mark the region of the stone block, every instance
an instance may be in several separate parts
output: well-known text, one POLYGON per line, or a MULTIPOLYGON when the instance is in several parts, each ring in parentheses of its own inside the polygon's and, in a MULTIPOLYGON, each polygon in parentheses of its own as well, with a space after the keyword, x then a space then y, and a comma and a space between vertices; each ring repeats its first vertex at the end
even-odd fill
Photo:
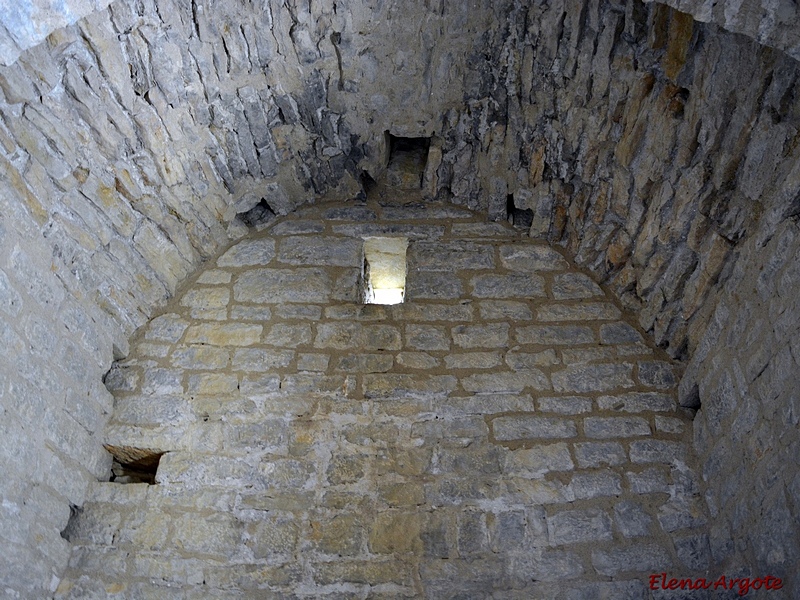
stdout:
POLYGON ((397 328, 387 325, 363 325, 359 323, 347 322, 340 323, 322 323, 317 326, 317 334, 313 347, 324 349, 330 348, 337 349, 356 349, 362 351, 391 350, 400 350, 402 346, 400 333, 397 328))
POLYGON ((539 352, 532 353, 522 352, 512 349, 505 355, 505 362, 512 370, 517 371, 534 368, 551 366, 560 363, 554 350, 550 349, 539 352))
POLYGON ((530 396, 518 394, 478 394, 468 397, 452 397, 444 401, 440 405, 442 412, 448 414, 472 414, 483 415, 507 412, 526 412, 532 410, 533 401, 530 396))
POLYGON ((438 271, 449 272, 465 270, 494 269, 494 248, 490 245, 471 242, 455 241, 453 242, 415 242, 410 245, 408 252, 408 261, 409 269, 420 271, 438 271))
POLYGON ((413 302, 395 305, 390 307, 395 320, 402 322, 424 322, 437 321, 456 322, 471 321, 473 318, 473 308, 467 304, 454 304, 456 305, 413 302))
POLYGON ((230 309, 230 319, 242 321, 269 321, 272 317, 272 312, 270 308, 265 306, 232 305, 230 309))
POLYGON ((605 541, 612 540, 611 519, 605 511, 598 509, 588 509, 586 510, 570 510, 559 512, 547 517, 548 539, 551 544, 558 545, 589 542, 605 541))
POLYGON ((570 305, 564 304, 549 304, 538 307, 536 311, 538 320, 542 322, 567 321, 613 320, 620 318, 621 312, 612 303, 598 302, 585 302, 585 303, 570 305))
POLYGON ((625 474, 631 491, 637 494, 664 493, 669 493, 670 489, 670 483, 669 478, 665 470, 660 468, 651 468, 636 472, 629 472, 625 474))
POLYGON ((552 373, 553 389, 558 392, 569 393, 582 393, 604 391, 620 388, 626 388, 635 386, 632 376, 632 365, 626 364, 592 364, 586 365, 571 366, 559 371, 552 373))
POLYGON ((230 352, 226 349, 200 345, 184 347, 177 348, 171 353, 170 361, 173 366, 185 369, 198 370, 206 370, 221 369, 226 367, 230 359, 230 352))
POLYGON ((330 394, 338 396, 349 396, 354 390, 355 382, 353 377, 341 375, 326 375, 315 373, 301 373, 294 375, 288 375, 282 378, 280 386, 281 391, 291 394, 302 394, 306 393, 323 394, 330 394))
POLYGON ((282 319, 295 319, 319 321, 322 315, 322 309, 320 306, 312 305, 290 304, 284 304, 275 308, 275 314, 282 319))
POLYGON ((614 442, 582 442, 575 444, 575 454, 579 467, 584 468, 593 468, 605 465, 610 466, 618 466, 624 464, 627 459, 625 451, 621 444, 614 442))
POLYGON ((273 517, 247 524, 244 535, 245 544, 250 550, 255 559, 273 559, 277 556, 292 556, 297 546, 299 528, 294 519, 285 517, 273 517))
POLYGON ((226 284, 230 283, 232 277, 231 272, 220 269, 210 269, 205 271, 198 277, 197 282, 199 284, 213 285, 226 284))
POLYGON ((256 239, 244 240, 234 245, 217 260, 217 266, 222 267, 240 267, 258 265, 266 265, 270 263, 275 256, 275 241, 266 237, 261 239, 256 239))
POLYGON ((405 326, 405 346, 417 350, 430 351, 445 350, 449 350, 451 343, 449 333, 445 328, 429 325, 412 325, 405 326))
POLYGON ((401 352, 396 355, 397 364, 405 368, 425 370, 435 368, 440 365, 441 360, 423 352, 401 352))
POLYGON ((410 585, 413 580, 413 570, 411 564, 392 558, 385 560, 338 560, 330 562, 322 562, 311 565, 312 576, 317 584, 326 585, 359 584, 363 585, 378 586, 383 584, 410 585))
POLYGON ((244 528, 243 524, 230 515, 223 514, 201 515, 188 513, 174 519, 172 541, 177 549, 187 552, 215 556, 223 560, 232 555, 240 545, 244 528))
POLYGON ((290 220, 286 219, 276 223, 270 230, 270 234, 276 236, 311 234, 321 233, 325 227, 323 221, 309 220, 290 220))
POLYGON ((652 517, 648 514, 643 506, 638 502, 626 500, 617 503, 614 507, 614 514, 616 526, 625 538, 640 537, 650 535, 653 522, 652 517))
POLYGON ((637 330, 628 324, 623 322, 616 322, 618 323, 605 324, 600 327, 600 335, 601 343, 610 345, 619 344, 643 343, 642 337, 637 330))
POLYGON ((250 346, 259 342, 262 331, 262 325, 255 325, 231 323, 205 324, 192 325, 187 331, 185 340, 187 344, 208 344, 214 346, 250 346))
POLYGON ((597 362, 608 362, 613 361, 616 355, 615 349, 607 347, 584 347, 582 348, 565 348, 561 350, 561 356, 564 363, 569 365, 574 364, 597 362))
POLYGON ((602 290, 599 285, 586 275, 578 273, 555 274, 552 286, 552 291, 553 297, 557 300, 563 300, 582 299, 598 297, 604 295, 602 290))
POLYGON ((196 309, 209 310, 220 309, 224 308, 228 305, 230 298, 230 291, 226 288, 197 288, 189 290, 185 293, 181 300, 181 305, 196 309))
POLYGON ((476 393, 518 393, 529 387, 535 390, 547 390, 551 388, 546 375, 541 371, 534 369, 529 369, 524 371, 514 372, 503 372, 481 373, 470 375, 461 379, 461 385, 467 392, 476 393))
POLYGON ((546 412, 553 412, 568 415, 575 415, 590 412, 592 409, 592 400, 589 398, 574 396, 565 396, 563 397, 542 397, 537 400, 539 410, 546 412))
POLYGON ((184 391, 182 380, 183 378, 183 371, 179 369, 150 368, 144 370, 144 378, 142 384, 142 394, 159 395, 180 394, 184 391))
POLYGON ((684 422, 680 419, 672 417, 668 417, 656 414, 655 419, 656 430, 662 432, 672 434, 681 434, 684 432, 685 426, 684 422))
POLYGON ((360 268, 363 264, 363 244, 361 240, 343 237, 319 236, 305 237, 291 237, 281 240, 279 244, 278 261, 285 263, 295 265, 356 267, 360 268))
POLYGON ((274 346, 286 348, 295 348, 302 345, 306 345, 310 343, 312 337, 311 326, 307 324, 286 324, 280 323, 272 326, 264 338, 264 343, 274 346))
POLYGON ((533 313, 527 303, 519 301, 505 300, 483 300, 478 303, 481 318, 488 320, 504 320, 521 321, 533 319, 533 313))
POLYGON ((615 577, 620 573, 628 572, 633 573, 652 573, 668 571, 673 564, 668 551, 660 545, 653 543, 641 543, 635 545, 607 550, 596 549, 592 551, 592 563, 597 572, 603 575, 615 577))
POLYGON ((377 554, 387 554, 396 555, 411 552, 420 551, 422 547, 420 535, 421 531, 421 515, 417 513, 410 513, 394 511, 389 511, 378 514, 370 528, 368 540, 370 551, 377 554))
POLYGON ((659 440, 640 440, 631 443, 630 448, 630 457, 632 462, 637 463, 645 463, 656 462, 671 463, 675 461, 685 461, 685 446, 678 442, 674 442, 659 440))
POLYGON ((476 275, 470 279, 470 285, 474 296, 480 298, 524 298, 545 297, 544 280, 536 275, 509 274, 505 275, 497 274, 476 275))
POLYGON ((188 379, 188 392, 191 394, 204 394, 208 395, 229 394, 235 393, 239 389, 238 378, 234 375, 229 375, 218 373, 191 374, 188 379))
POLYGON ((621 475, 608 470, 602 471, 575 473, 569 485, 570 489, 576 500, 585 500, 607 496, 618 496, 622 493, 621 484, 621 475))
POLYGON ((488 551, 488 536, 485 513, 477 510, 464 510, 457 515, 457 546, 460 557, 477 554, 488 551))
POLYGON ((457 381, 455 377, 447 375, 416 375, 394 374, 368 374, 363 376, 363 392, 366 397, 378 399, 383 398, 444 398, 456 389, 457 381))
POLYGON ((673 541, 678 559, 684 567, 692 571, 706 571, 710 565, 711 559, 711 554, 708 535, 704 533, 700 534, 673 538, 673 541))
POLYGON ((145 339, 169 342, 173 343, 179 341, 183 334, 189 326, 189 322, 178 315, 173 313, 169 313, 157 317, 150 321, 145 333, 145 339))
POLYGON ((293 269, 256 269, 247 271, 238 277, 234 285, 234 297, 236 301, 259 304, 303 303, 327 302, 331 298, 333 291, 330 276, 326 270, 321 268, 295 268, 293 269))
POLYGON ((485 325, 461 325, 457 326, 452 329, 452 334, 454 342, 458 347, 465 348, 491 348, 506 347, 508 340, 509 325, 506 323, 493 323, 485 325))
POLYGON ((237 371, 264 372, 273 369, 286 367, 290 364, 294 357, 294 352, 290 350, 275 350, 260 348, 239 348, 235 350, 231 364, 233 369, 237 371))
POLYGON ((406 301, 413 301, 421 299, 444 300, 460 298, 463 294, 463 286, 460 279, 452 273, 445 273, 421 271, 421 272, 408 272, 406 283, 406 301))
POLYGON ((549 346, 556 345, 571 345, 591 343, 595 341, 595 336, 591 329, 587 327, 574 325, 562 326, 549 325, 551 326, 529 326, 517 328, 516 335, 516 341, 520 344, 533 344, 549 346))
POLYGON ((384 373, 392 369, 394 362, 393 356, 389 354, 352 354, 340 358, 336 366, 336 370, 355 374, 376 373, 384 373))
POLYGON ((676 407, 676 401, 671 397, 667 395, 653 392, 630 392, 632 393, 619 394, 612 396, 602 396, 597 399, 598 407, 602 410, 611 410, 627 412, 657 412, 674 411, 676 407))
POLYGON ((471 353, 449 354, 444 357, 445 365, 448 370, 457 369, 488 369, 493 368, 501 364, 501 357, 499 352, 473 352, 471 353))
POLYGON ((575 468, 566 442, 547 445, 539 445, 531 449, 516 449, 506 454, 504 470, 508 475, 516 477, 539 478, 552 471, 570 471, 575 468))
POLYGON ((300 354, 297 358, 297 367, 298 371, 323 372, 327 370, 330 359, 330 355, 314 353, 312 354, 300 354))
POLYGON ((499 249, 502 266, 508 270, 530 273, 542 271, 556 271, 565 270, 570 266, 562 255, 549 246, 526 243, 502 245, 499 249))
POLYGON ((674 387, 677 383, 677 378, 676 378, 673 366, 669 363, 662 361, 642 361, 638 363, 638 377, 640 382, 644 385, 661 389, 674 387))
POLYGON ((578 433, 575 424, 570 420, 530 415, 519 415, 498 417, 491 421, 493 436, 497 441, 519 441, 531 439, 550 439, 575 437, 578 433))
POLYGON ((650 435, 651 432, 649 423, 645 419, 638 417, 588 417, 584 419, 584 432, 587 437, 600 439, 632 437, 650 435))

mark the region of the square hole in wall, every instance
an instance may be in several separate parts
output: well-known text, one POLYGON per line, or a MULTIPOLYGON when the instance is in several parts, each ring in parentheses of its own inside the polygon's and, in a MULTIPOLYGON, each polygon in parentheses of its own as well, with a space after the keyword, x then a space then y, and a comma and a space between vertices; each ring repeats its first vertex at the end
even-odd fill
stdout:
POLYGON ((110 481, 118 483, 142 483, 155 484, 155 479, 159 463, 164 452, 158 450, 138 448, 126 446, 117 446, 105 445, 106 450, 110 452, 114 458, 112 466, 112 473, 110 481))
POLYGON ((408 239, 399 237, 372 237, 364 239, 364 303, 369 304, 398 304, 404 302, 406 274, 406 253, 408 245, 408 239))
POLYGON ((387 180, 390 186, 408 188, 421 188, 427 162, 431 139, 427 137, 418 137, 410 138, 395 136, 386 131, 389 156, 387 166, 387 180))

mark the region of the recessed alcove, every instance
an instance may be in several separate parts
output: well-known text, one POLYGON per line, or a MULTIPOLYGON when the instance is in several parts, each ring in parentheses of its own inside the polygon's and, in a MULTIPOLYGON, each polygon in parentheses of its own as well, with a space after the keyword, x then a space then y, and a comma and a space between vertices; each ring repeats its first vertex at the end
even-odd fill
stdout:
POLYGON ((408 245, 408 239, 401 237, 372 237, 364 239, 364 303, 369 304, 380 304, 389 305, 403 303, 405 295, 406 267, 406 252, 408 245))
POLYGON ((421 188, 426 166, 431 141, 431 137, 402 137, 386 132, 388 152, 387 175, 387 182, 391 187, 410 188, 421 188))

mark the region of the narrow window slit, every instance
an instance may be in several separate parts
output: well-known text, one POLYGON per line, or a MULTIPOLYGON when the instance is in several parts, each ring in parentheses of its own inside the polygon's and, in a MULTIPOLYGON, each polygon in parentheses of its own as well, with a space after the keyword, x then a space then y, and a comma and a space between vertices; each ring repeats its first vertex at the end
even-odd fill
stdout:
POLYGON ((387 167, 387 175, 389 186, 410 189, 421 188, 427 162, 431 139, 430 137, 417 137, 413 138, 399 137, 386 132, 389 155, 387 167))
POLYGON ((404 302, 406 274, 406 252, 408 245, 408 239, 399 237, 372 237, 364 239, 364 303, 369 304, 398 304, 404 302))

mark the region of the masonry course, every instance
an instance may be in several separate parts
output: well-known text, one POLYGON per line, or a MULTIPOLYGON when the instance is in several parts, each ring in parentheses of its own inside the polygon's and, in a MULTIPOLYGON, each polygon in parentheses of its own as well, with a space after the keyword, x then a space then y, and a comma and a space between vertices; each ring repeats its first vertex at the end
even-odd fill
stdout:
MULTIPOLYGON (((131 356, 117 363, 106 381, 117 397, 116 408, 104 440, 108 448, 141 447, 162 453, 155 484, 99 482, 65 534, 75 547, 57 598, 131 596, 135 594, 222 597, 233 593, 288 597, 455 597, 468 580, 470 592, 541 594, 559 580, 564 599, 600 574, 623 572, 633 582, 645 577, 648 569, 682 565, 673 536, 694 532, 704 541, 707 521, 683 514, 681 506, 703 506, 698 487, 680 488, 672 475, 675 468, 690 469, 689 429, 661 432, 654 418, 664 411, 685 422, 676 400, 677 378, 653 388, 632 377, 637 354, 613 352, 631 340, 601 347, 600 330, 609 321, 622 324, 620 309, 579 316, 588 335, 573 340, 575 328, 552 319, 559 313, 568 324, 580 308, 597 306, 599 297, 556 300, 553 293, 521 299, 512 286, 488 304, 465 284, 458 299, 410 299, 392 307, 333 301, 331 294, 309 301, 305 288, 286 287, 270 274, 295 255, 252 253, 253 247, 300 248, 307 234, 273 235, 270 227, 233 245, 132 342, 131 356), (660 469, 674 500, 630 483, 643 466, 660 469), (201 298, 216 299, 225 316, 192 314, 201 298), (576 346, 606 351, 588 355, 574 367, 562 357, 576 346), (549 337, 520 338, 515 331, 546 326, 549 337), (237 305, 270 309, 240 320, 237 305), (440 568, 442 558, 456 566, 470 564, 469 574, 440 568), (231 295, 245 279, 259 294, 231 295), (161 340, 167 351, 156 358, 149 349, 150 340, 161 340), (581 396, 559 384, 561 374, 581 389, 581 396), (239 575, 221 579, 220 561, 239 575), (544 306, 547 325, 533 325, 544 306), (504 309, 481 312, 476 305, 504 309), (527 319, 515 320, 525 306, 527 319)), ((448 273, 464 284, 483 269, 502 277, 519 269, 539 278, 544 291, 557 276, 580 275, 559 252, 523 238, 510 227, 493 241, 471 241, 486 234, 481 229, 459 228, 417 215, 419 227, 441 226, 437 241, 411 240, 409 255, 418 258, 434 247, 479 250, 479 258, 454 263, 448 273), (520 262, 498 260, 508 253, 507 238, 515 239, 514 256, 558 255, 540 271, 520 262)), ((349 264, 313 253, 295 268, 334 282, 349 264)), ((658 364, 664 373, 677 367, 659 351, 641 344, 638 359, 658 364)), ((361 246, 361 237, 333 233, 329 221, 321 233, 336 247, 361 246)), ((274 227, 280 231, 304 230, 279 226, 333 211, 323 205, 303 216, 287 217, 274 227)), ((410 284, 433 263, 411 258, 407 277, 410 284)), ((369 208, 379 223, 391 224, 378 204, 369 208)), ((335 222, 348 223, 344 211, 335 222)))

